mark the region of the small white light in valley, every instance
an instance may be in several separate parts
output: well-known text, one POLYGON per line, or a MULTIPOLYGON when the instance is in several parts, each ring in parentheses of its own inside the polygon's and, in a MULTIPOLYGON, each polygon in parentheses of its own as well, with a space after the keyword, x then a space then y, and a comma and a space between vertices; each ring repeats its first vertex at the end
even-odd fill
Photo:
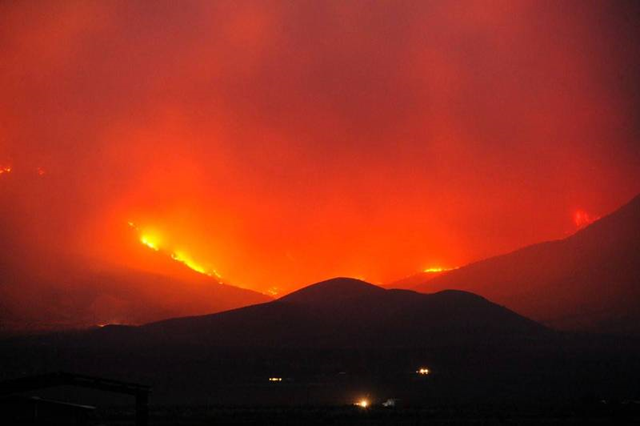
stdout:
POLYGON ((384 402, 382 403, 383 407, 392 408, 396 406, 396 399, 389 398, 391 399, 388 399, 384 402))

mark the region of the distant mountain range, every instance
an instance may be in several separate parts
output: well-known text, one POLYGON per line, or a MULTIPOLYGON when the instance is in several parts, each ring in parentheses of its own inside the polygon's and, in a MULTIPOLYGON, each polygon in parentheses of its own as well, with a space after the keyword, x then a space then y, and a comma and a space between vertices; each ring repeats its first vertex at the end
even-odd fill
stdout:
POLYGON ((309 286, 275 301, 215 314, 171 319, 140 326, 106 326, 87 331, 0 339, 0 376, 19 377, 27 372, 38 373, 62 370, 152 384, 154 388, 153 400, 160 403, 273 404, 349 404, 364 394, 376 399, 399 398, 407 403, 423 404, 438 401, 482 400, 524 398, 546 398, 552 388, 554 398, 575 398, 589 393, 624 399, 634 395, 640 375, 640 348, 635 340, 594 336, 583 337, 556 332, 474 294, 453 290, 424 294, 403 290, 387 290, 355 279, 337 278, 309 286), (422 376, 417 370, 426 367, 430 375, 422 376))
POLYGON ((0 375, 15 377, 23 371, 42 372, 64 370, 151 383, 155 386, 154 397, 174 402, 179 398, 209 398, 230 403, 274 403, 283 404, 325 401, 341 404, 350 403, 351 393, 365 385, 371 390, 382 381, 393 388, 392 394, 421 399, 425 397, 424 388, 430 384, 420 379, 415 369, 426 366, 438 371, 440 375, 458 377, 438 386, 439 393, 464 383, 477 375, 494 375, 495 365, 507 366, 504 371, 512 371, 514 362, 531 353, 530 348, 545 347, 556 334, 546 328, 473 294, 459 291, 445 291, 430 295, 403 290, 387 290, 355 279, 337 278, 309 286, 275 301, 209 315, 171 319, 140 326, 106 326, 88 331, 16 338, 0 341, 0 375), (281 387, 272 388, 268 377, 282 378, 281 387), (315 397, 306 396, 313 390, 315 397))
POLYGON ((565 239, 532 245, 508 254, 489 258, 449 272, 416 286, 416 290, 429 293, 449 289, 456 289, 474 292, 532 319, 559 329, 624 334, 640 334, 640 195, 624 206, 565 239))

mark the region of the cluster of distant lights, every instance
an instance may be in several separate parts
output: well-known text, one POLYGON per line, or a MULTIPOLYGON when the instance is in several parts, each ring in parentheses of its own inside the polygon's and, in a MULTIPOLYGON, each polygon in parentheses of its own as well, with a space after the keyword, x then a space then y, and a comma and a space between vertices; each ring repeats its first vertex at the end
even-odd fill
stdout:
MULTIPOLYGON (((372 407, 372 402, 367 398, 359 398, 353 405, 362 409, 366 409, 372 407)), ((424 367, 420 367, 414 372, 421 376, 426 376, 431 374, 431 369, 424 367)), ((387 407, 393 407, 397 404, 395 399, 389 399, 382 403, 382 406, 387 407)))
MULTIPOLYGON (((372 402, 367 398, 359 398, 353 405, 363 409, 371 408, 372 402)), ((416 374, 423 376, 431 375, 431 370, 425 367, 421 367, 416 370, 416 374)), ((283 381, 282 377, 275 376, 267 378, 270 383, 279 383, 283 381)), ((391 407, 395 406, 396 399, 389 399, 381 404, 386 407, 391 407)))

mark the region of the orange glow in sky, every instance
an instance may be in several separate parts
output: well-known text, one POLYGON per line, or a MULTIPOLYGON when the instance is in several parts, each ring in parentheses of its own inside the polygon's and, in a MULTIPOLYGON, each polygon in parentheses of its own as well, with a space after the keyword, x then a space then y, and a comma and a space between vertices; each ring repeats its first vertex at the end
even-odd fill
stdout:
MULTIPOLYGON (((283 294, 308 284, 336 276, 365 277, 370 282, 385 283, 420 272, 439 272, 540 241, 559 238, 617 207, 640 191, 639 109, 640 101, 640 59, 634 53, 640 39, 632 2, 548 2, 511 0, 454 2, 250 1, 185 1, 176 2, 119 2, 79 1, 51 2, 0 2, 0 98, 13 100, 0 106, 0 212, 0 237, 28 253, 53 253, 126 268, 151 269, 137 250, 149 248, 194 270, 262 293, 283 294), (139 227, 134 239, 123 224, 129 219, 139 227)), ((24 270, 38 266, 38 257, 24 270)))

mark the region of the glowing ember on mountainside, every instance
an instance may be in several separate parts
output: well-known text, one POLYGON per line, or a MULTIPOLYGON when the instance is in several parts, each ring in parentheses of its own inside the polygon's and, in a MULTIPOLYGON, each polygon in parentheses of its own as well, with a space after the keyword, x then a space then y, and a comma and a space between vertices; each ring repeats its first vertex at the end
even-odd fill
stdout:
POLYGON ((274 286, 269 288, 268 288, 266 292, 264 293, 266 294, 274 297, 278 295, 281 291, 279 287, 274 286))
POLYGON ((12 169, 12 167, 10 166, 3 166, 1 167, 0 168, 0 174, 11 173, 12 169))
POLYGON ((589 225, 600 218, 599 216, 592 215, 583 210, 579 209, 574 214, 573 220, 577 228, 581 229, 589 225))
POLYGON ((423 272, 428 273, 438 273, 445 272, 453 270, 458 269, 457 267, 450 268, 440 267, 429 267, 431 268, 424 269, 423 272))

